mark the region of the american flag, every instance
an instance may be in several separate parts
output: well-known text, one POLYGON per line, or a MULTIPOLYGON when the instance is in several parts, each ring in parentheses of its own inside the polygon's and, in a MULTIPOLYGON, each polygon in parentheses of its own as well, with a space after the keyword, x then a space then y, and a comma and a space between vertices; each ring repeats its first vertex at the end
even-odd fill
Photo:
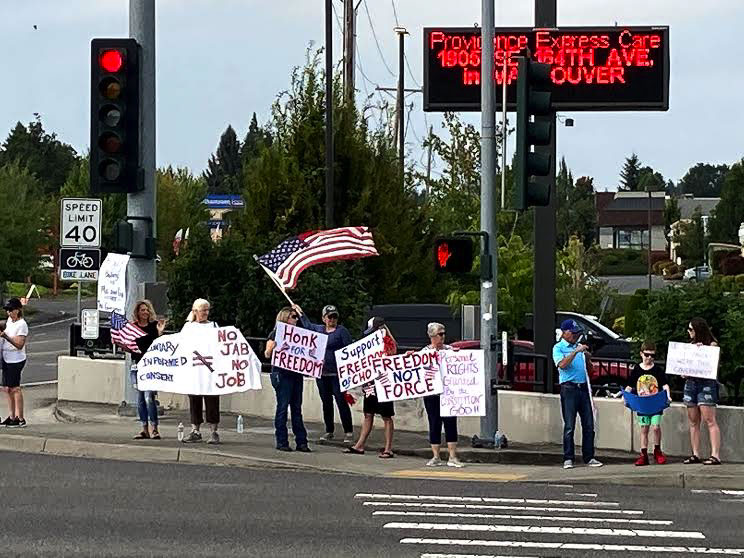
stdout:
POLYGON ((354 259, 378 255, 372 234, 367 227, 349 227, 320 231, 309 231, 287 239, 271 251, 258 258, 259 263, 272 273, 279 285, 285 289, 292 289, 296 287, 300 273, 312 265, 346 259, 354 259))
POLYGON ((111 326, 110 330, 112 343, 117 345, 131 352, 138 353, 142 353, 136 343, 136 339, 140 338, 148 334, 135 324, 128 321, 124 315, 113 312, 111 315, 111 326))

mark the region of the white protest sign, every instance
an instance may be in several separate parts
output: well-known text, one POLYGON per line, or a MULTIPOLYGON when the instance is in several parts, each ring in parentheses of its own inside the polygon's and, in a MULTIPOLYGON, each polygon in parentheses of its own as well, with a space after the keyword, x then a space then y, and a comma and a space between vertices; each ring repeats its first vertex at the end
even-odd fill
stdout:
POLYGON ((309 330, 277 321, 275 341, 277 345, 272 354, 272 366, 295 372, 315 378, 321 377, 322 373, 327 341, 327 334, 309 330))
POLYGON ((379 401, 384 402, 416 398, 441 393, 443 389, 439 366, 439 360, 436 351, 425 349, 419 352, 402 355, 384 356, 373 360, 375 390, 379 401))
POLYGON ((461 350, 459 351, 440 351, 440 370, 442 378, 443 389, 440 399, 440 416, 485 416, 485 397, 484 350, 461 350))
POLYGON ((373 359, 385 355, 384 344, 385 330, 376 330, 375 332, 354 343, 335 351, 337 367, 341 391, 347 391, 353 388, 358 387, 370 382, 374 379, 374 371, 372 365, 373 359))
POLYGON ((693 343, 670 342, 666 362, 666 373, 712 380, 717 379, 718 365, 720 354, 720 347, 714 346, 697 345, 693 343))
POLYGON ((197 395, 221 395, 261 388, 260 372, 261 363, 239 330, 232 326, 217 328, 206 326, 202 329, 193 327, 179 333, 158 337, 139 361, 137 372, 137 388, 142 391, 148 390, 197 395))
POLYGON ((128 255, 113 253, 109 253, 101 265, 98 278, 97 297, 98 310, 105 312, 116 312, 120 314, 126 314, 126 272, 127 266, 130 256, 128 255))

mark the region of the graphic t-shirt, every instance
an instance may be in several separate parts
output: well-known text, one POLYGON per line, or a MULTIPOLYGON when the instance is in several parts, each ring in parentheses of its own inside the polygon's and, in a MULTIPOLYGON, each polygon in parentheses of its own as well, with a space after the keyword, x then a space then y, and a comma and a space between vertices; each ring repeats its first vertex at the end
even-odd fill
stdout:
POLYGON ((646 396, 655 394, 662 390, 664 386, 668 384, 667 375, 662 367, 655 363, 648 371, 642 368, 640 364, 636 364, 633 368, 627 382, 627 386, 636 394, 640 396, 646 396))

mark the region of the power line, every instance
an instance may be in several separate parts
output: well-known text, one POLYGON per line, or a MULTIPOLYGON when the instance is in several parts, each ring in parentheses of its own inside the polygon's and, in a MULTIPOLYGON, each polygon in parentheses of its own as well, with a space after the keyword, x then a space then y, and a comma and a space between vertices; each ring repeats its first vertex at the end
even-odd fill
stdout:
POLYGON ((395 75, 386 61, 384 56, 378 39, 376 33, 368 7, 366 0, 363 0, 364 5, 365 9, 376 46, 384 65, 391 76, 395 77, 395 75))
POLYGON ((392 7, 396 24, 396 26, 400 27, 399 22, 397 12, 394 0, 391 0, 392 7))

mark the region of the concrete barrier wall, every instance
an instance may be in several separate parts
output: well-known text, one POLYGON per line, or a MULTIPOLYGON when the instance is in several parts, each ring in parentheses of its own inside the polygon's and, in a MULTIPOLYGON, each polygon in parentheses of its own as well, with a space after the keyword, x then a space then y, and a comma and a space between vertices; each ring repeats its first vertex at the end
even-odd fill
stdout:
MULTIPOLYGON (((499 426, 511 441, 523 443, 561 443, 563 426, 558 395, 509 391, 501 391, 499 395, 499 426)), ((124 383, 128 378, 123 361, 97 360, 81 357, 58 357, 58 396, 60 400, 91 402, 118 405, 123 399, 124 383)), ((624 405, 622 400, 598 398, 595 402, 597 415, 595 444, 597 448, 638 451, 640 446, 637 420, 624 405)), ((275 411, 275 395, 268 375, 261 375, 263 389, 229 395, 221 397, 221 408, 224 412, 272 418, 275 411)), ((744 408, 720 406, 717 411, 718 420, 722 434, 722 460, 744 462, 744 408)), ((670 455, 685 456, 690 454, 689 433, 686 409, 681 403, 674 403, 664 414, 662 429, 664 451, 670 455)), ((395 427, 400 430, 427 432, 428 426, 422 398, 396 403, 395 427)), ((303 416, 307 421, 322 422, 322 408, 315 381, 307 378, 304 383, 303 404, 303 416)), ((160 393, 159 399, 166 408, 188 409, 188 399, 185 395, 160 393)), ((458 423, 460 435, 467 436, 480 433, 479 417, 463 418, 458 423)), ((701 448, 702 458, 710 454, 707 428, 702 425, 701 448)), ((352 408, 354 424, 359 426, 362 416, 362 402, 361 397, 352 408)), ((577 420, 575 439, 578 445, 581 439, 581 422, 577 420)), ((336 430, 340 431, 340 422, 336 413, 336 430)), ((381 427, 381 421, 377 421, 376 426, 381 427)))

